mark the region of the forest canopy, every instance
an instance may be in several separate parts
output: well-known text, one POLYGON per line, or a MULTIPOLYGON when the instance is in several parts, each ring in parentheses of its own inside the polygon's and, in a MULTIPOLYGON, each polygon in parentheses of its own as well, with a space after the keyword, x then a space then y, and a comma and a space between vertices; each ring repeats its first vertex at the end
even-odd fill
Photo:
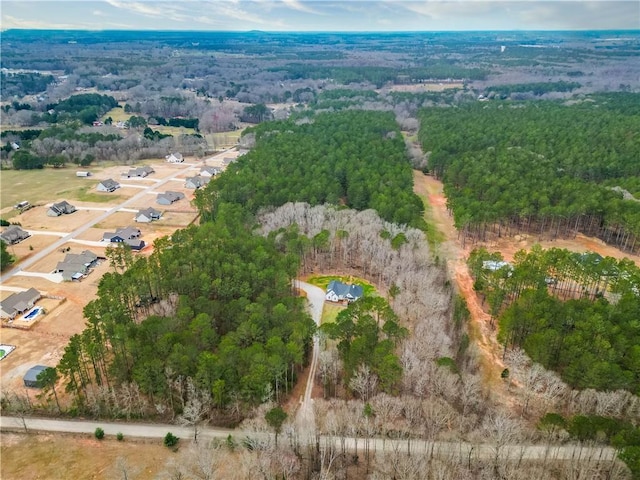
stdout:
POLYGON ((296 123, 291 121, 269 122, 255 127, 257 147, 229 167, 226 174, 196 193, 196 204, 205 218, 214 215, 219 205, 226 202, 244 205, 251 212, 255 213, 262 207, 283 205, 288 202, 306 202, 312 205, 324 204, 343 205, 359 210, 375 209, 384 220, 420 228, 423 224, 422 216, 423 206, 420 198, 413 193, 412 169, 406 153, 405 144, 393 115, 389 112, 347 111, 333 114, 321 114, 296 123))
POLYGON ((531 102, 477 102, 450 109, 434 108, 421 111, 420 139, 426 151, 430 151, 429 166, 432 172, 444 181, 449 206, 453 211, 456 226, 468 235, 482 239, 489 228, 497 224, 516 232, 523 230, 546 231, 563 234, 578 231, 597 236, 626 250, 634 251, 640 248, 640 202, 624 199, 623 194, 613 187, 635 187, 640 169, 640 132, 637 127, 640 122, 640 95, 627 93, 597 95, 567 103, 545 101, 531 102))

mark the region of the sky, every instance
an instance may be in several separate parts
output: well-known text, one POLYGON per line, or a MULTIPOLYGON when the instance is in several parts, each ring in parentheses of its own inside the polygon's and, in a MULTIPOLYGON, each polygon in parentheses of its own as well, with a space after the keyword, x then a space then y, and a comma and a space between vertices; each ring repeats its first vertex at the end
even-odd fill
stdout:
POLYGON ((491 0, 285 0, 79 0, 0 0, 0 29, 5 30, 13 28, 28 29, 147 30, 314 31, 438 31, 461 30, 581 30, 604 29, 640 29, 640 0, 540 0, 536 1, 514 0, 505 1, 491 0))

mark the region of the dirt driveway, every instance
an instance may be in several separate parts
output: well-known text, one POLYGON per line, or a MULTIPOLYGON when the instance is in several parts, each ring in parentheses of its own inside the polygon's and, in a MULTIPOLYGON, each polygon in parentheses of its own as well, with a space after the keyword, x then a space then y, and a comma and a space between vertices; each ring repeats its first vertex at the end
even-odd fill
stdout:
POLYGON ((538 241, 535 236, 527 235, 496 239, 486 243, 469 244, 463 249, 458 238, 458 233, 453 223, 453 217, 448 213, 442 183, 431 176, 424 175, 421 171, 414 171, 414 190, 426 203, 430 220, 444 235, 445 239, 437 248, 436 254, 446 259, 450 276, 455 280, 459 292, 465 299, 471 314, 471 325, 470 334, 484 355, 482 361, 484 377, 494 389, 495 393, 508 394, 504 388, 504 382, 500 381, 500 374, 505 367, 502 361, 503 347, 497 342, 495 325, 490 315, 484 311, 482 301, 473 288, 473 281, 466 265, 466 259, 473 248, 483 246, 492 251, 500 251, 507 262, 512 260, 515 253, 522 249, 529 249, 535 244, 539 244, 544 248, 557 247, 579 252, 593 251, 605 256, 617 258, 629 258, 640 266, 640 257, 626 254, 613 247, 607 245, 602 241, 579 234, 574 239, 560 239, 552 241, 538 241))

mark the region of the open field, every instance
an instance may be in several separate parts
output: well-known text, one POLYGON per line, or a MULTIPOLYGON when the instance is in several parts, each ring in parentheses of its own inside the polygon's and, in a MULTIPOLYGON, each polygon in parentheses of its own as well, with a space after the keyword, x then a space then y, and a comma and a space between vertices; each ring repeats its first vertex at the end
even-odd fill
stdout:
POLYGON ((394 85, 378 90, 388 92, 390 91, 418 93, 423 92, 441 92, 448 89, 462 89, 463 85, 462 82, 453 82, 451 83, 440 82, 436 83, 425 83, 402 85, 394 85))
POLYGON ((50 434, 30 435, 3 433, 0 452, 3 459, 1 477, 5 480, 48 478, 85 480, 104 478, 124 478, 116 466, 119 458, 124 459, 129 467, 129 477, 141 480, 153 480, 164 470, 167 462, 173 458, 181 458, 183 451, 173 452, 162 445, 160 441, 138 442, 128 442, 126 438, 121 442, 108 438, 100 441, 82 436, 54 435, 50 434))

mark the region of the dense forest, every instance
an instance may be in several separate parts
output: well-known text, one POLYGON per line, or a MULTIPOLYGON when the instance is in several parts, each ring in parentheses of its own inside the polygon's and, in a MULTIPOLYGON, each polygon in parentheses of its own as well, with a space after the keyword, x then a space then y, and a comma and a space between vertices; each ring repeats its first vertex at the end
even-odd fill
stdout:
POLYGON ((89 404, 95 413, 116 416, 148 415, 156 404, 156 412, 181 412, 187 403, 203 396, 209 398, 212 407, 222 409, 234 403, 238 415, 239 405, 260 403, 268 399, 278 399, 293 385, 300 367, 305 364, 315 324, 304 310, 303 300, 292 292, 292 280, 297 273, 298 259, 292 254, 279 253, 271 240, 251 234, 245 223, 246 218, 240 208, 226 205, 217 220, 176 232, 173 236, 156 241, 155 252, 148 258, 133 258, 128 248, 118 247, 107 253, 115 272, 106 274, 100 281, 98 297, 84 308, 88 328, 72 338, 57 368, 67 380, 69 390, 75 394, 78 410, 89 404), (111 392, 131 387, 147 395, 151 402, 151 407, 138 395, 136 403, 111 392))
POLYGON ((422 111, 420 139, 425 150, 430 151, 429 166, 433 173, 444 181, 449 206, 453 211, 456 226, 465 236, 483 240, 489 233, 512 234, 524 231, 555 236, 572 235, 575 231, 598 237, 632 253, 640 248, 640 202, 626 199, 621 190, 628 188, 637 191, 638 173, 640 169, 640 137, 637 126, 640 121, 639 94, 618 93, 597 95, 568 103, 546 102, 478 102, 451 109, 426 109, 422 111))
POLYGON ((625 389, 640 395, 640 331, 636 317, 640 311, 640 269, 627 259, 617 260, 592 253, 581 254, 555 248, 547 250, 535 248, 528 252, 517 252, 513 263, 503 262, 499 254, 490 254, 484 249, 474 250, 469 259, 469 267, 476 280, 474 287, 486 298, 492 314, 497 316, 500 329, 499 337, 506 347, 522 347, 533 360, 552 370, 558 371, 566 382, 576 388, 606 390, 625 389))
POLYGON ((292 201, 308 202, 312 205, 328 203, 363 210, 372 207, 384 219, 395 223, 421 227, 423 203, 412 191, 412 172, 403 140, 393 115, 385 112, 348 111, 334 114, 318 114, 296 122, 289 121, 264 123, 255 128, 257 147, 229 167, 228 173, 196 193, 196 203, 205 217, 215 216, 218 205, 227 202, 245 205, 248 210, 255 213, 262 207, 279 206, 292 201))

